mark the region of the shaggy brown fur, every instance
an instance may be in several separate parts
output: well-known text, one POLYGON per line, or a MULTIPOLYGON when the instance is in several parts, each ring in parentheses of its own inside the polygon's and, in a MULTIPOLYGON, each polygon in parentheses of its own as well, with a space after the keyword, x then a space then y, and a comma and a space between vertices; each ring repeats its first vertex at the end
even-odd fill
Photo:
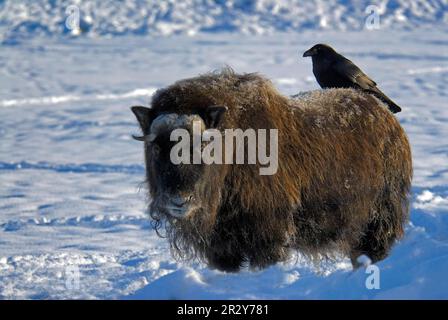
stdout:
MULTIPOLYGON (((408 216, 408 199, 412 175, 411 152, 406 135, 399 123, 383 103, 371 95, 352 89, 333 89, 314 91, 292 100, 280 94, 268 80, 256 74, 238 75, 229 70, 180 81, 156 93, 152 101, 152 112, 174 112, 184 114, 201 113, 201 109, 211 105, 226 105, 228 109, 219 125, 219 129, 230 128, 279 129, 279 167, 276 175, 264 176, 258 174, 259 165, 211 165, 196 174, 194 193, 199 204, 198 209, 184 219, 177 219, 158 211, 150 211, 158 226, 164 225, 174 253, 181 258, 200 258, 211 266, 226 271, 237 271, 243 266, 262 268, 288 258, 292 248, 313 258, 337 252, 350 256, 355 266, 357 256, 367 254, 374 262, 385 258, 394 242, 403 235, 403 228, 408 216)), ((151 158, 151 147, 146 145, 147 178, 151 197, 156 197, 161 191, 153 178, 159 167, 151 158)))

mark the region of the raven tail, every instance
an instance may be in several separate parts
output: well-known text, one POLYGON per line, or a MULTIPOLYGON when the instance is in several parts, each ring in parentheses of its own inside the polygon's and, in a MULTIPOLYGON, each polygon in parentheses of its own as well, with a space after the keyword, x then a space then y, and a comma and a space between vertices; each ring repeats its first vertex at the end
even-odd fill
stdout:
POLYGON ((392 113, 397 113, 401 111, 402 110, 400 106, 399 106, 395 103, 382 92, 377 88, 374 88, 377 90, 372 91, 373 94, 387 105, 389 109, 392 113))

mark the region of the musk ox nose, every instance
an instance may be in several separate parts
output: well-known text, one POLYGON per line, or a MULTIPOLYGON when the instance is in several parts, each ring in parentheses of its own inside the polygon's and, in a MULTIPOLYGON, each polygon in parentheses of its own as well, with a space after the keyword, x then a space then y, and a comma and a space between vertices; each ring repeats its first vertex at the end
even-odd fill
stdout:
POLYGON ((177 197, 173 197, 169 199, 170 203, 177 207, 182 207, 189 203, 192 200, 193 196, 189 195, 191 196, 186 197, 182 197, 178 196, 177 197))
POLYGON ((185 197, 177 195, 169 195, 165 194, 155 198, 151 206, 151 210, 162 213, 177 218, 182 218, 186 217, 194 206, 192 204, 192 200, 195 198, 191 195, 185 197))

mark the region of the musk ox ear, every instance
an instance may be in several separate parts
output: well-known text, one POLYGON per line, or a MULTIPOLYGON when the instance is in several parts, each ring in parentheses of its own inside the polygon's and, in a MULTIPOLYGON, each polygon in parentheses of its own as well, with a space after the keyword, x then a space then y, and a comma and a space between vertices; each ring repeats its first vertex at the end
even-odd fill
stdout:
POLYGON ((133 112, 137 119, 141 128, 143 135, 142 137, 133 135, 133 138, 140 141, 144 141, 144 137, 143 136, 147 135, 149 132, 152 121, 155 119, 156 115, 155 111, 152 109, 146 107, 140 106, 135 106, 131 107, 131 109, 132 113, 133 112))
POLYGON ((210 106, 205 109, 204 120, 205 123, 208 128, 217 128, 219 124, 220 124, 224 114, 228 109, 226 106, 216 105, 212 105, 214 106, 210 106))

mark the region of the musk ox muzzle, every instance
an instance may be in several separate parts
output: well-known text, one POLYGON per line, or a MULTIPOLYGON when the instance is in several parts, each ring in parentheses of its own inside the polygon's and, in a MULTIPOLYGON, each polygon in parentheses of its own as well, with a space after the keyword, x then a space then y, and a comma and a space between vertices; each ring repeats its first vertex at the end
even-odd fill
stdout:
POLYGON ((184 197, 182 196, 175 196, 166 194, 162 194, 162 195, 155 197, 152 201, 150 205, 150 209, 154 214, 159 215, 166 215, 170 216, 174 218, 181 219, 187 217, 194 209, 196 207, 193 202, 194 197, 192 195, 184 197))

